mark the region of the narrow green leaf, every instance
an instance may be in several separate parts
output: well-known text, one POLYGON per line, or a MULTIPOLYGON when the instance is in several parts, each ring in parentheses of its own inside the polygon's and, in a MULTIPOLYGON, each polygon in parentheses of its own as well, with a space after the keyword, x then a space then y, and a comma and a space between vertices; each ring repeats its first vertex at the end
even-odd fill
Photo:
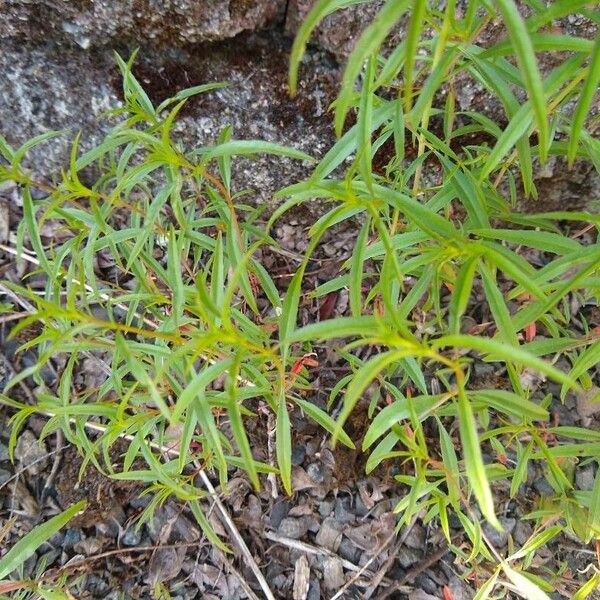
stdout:
POLYGON ((550 600, 550 597, 532 581, 520 572, 515 570, 504 561, 503 561, 501 566, 505 574, 515 587, 519 594, 527 600, 550 600))
POLYGON ((83 511, 87 505, 86 501, 80 501, 42 524, 37 526, 17 542, 0 560, 0 580, 4 580, 11 573, 21 565, 38 550, 40 546, 54 535, 72 519, 79 513, 83 511))
POLYGON ((366 59, 377 51, 394 25, 408 8, 410 0, 387 0, 372 22, 363 32, 349 58, 345 68, 340 91, 335 105, 335 127, 337 135, 341 135, 347 113, 352 103, 355 82, 361 70, 366 59))
POLYGON ((512 42, 529 97, 531 101, 537 124, 540 144, 540 158, 543 164, 546 160, 549 140, 549 130, 544 92, 533 45, 528 31, 513 0, 495 0, 500 11, 512 42))
POLYGON ((493 497, 491 491, 482 457, 476 421, 469 401, 463 387, 459 385, 458 390, 458 408, 459 428, 464 458, 466 474, 483 515, 491 525, 500 531, 501 527, 495 514, 493 497))
POLYGON ((352 317, 357 318, 361 316, 362 312, 362 281, 366 247, 370 225, 370 221, 368 218, 362 226, 355 244, 351 261, 351 266, 349 290, 349 300, 352 317))
MULTIPOLYGON (((313 403, 298 398, 293 398, 293 401, 308 415, 317 423, 332 435, 336 429, 336 423, 330 415, 313 403)), ((344 431, 341 431, 338 436, 339 441, 350 449, 355 449, 355 445, 349 437, 344 431)))
POLYGON ((578 145, 582 130, 588 117, 590 107, 594 97, 597 94, 600 82, 600 36, 597 36, 592 51, 588 75, 585 80, 577 105, 574 112, 571 128, 568 150, 568 155, 569 165, 572 165, 576 156, 578 145))

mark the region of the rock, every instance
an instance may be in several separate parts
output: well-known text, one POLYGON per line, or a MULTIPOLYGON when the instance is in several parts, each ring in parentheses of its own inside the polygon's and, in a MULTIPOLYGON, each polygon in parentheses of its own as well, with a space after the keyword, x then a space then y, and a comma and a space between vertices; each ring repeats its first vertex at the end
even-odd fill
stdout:
POLYGON ((0 442, 0 462, 8 461, 9 459, 8 447, 0 442))
POLYGON ((43 472, 48 463, 48 453, 44 443, 39 441, 30 430, 26 429, 20 433, 15 449, 15 456, 20 466, 27 469, 28 473, 35 475, 43 472))
POLYGON ((329 517, 324 519, 316 536, 315 541, 317 545, 337 553, 342 537, 342 526, 335 518, 329 517))
POLYGON ((134 526, 130 526, 125 532, 120 541, 126 546, 134 547, 139 545, 141 540, 142 536, 141 530, 134 526))
MULTIPOLYGON (((413 549, 420 550, 424 550, 425 546, 425 530, 422 526, 417 523, 415 523, 407 535, 404 542, 406 546, 413 549)), ((402 532, 399 533, 402 535, 402 532)))
MULTIPOLYGON (((439 590, 439 586, 430 576, 429 572, 420 574, 415 581, 415 586, 419 588, 424 592, 428 594, 436 594, 439 590)), ((438 598, 437 595, 433 597, 438 598)))
POLYGON ((316 579, 311 579, 310 585, 308 593, 307 600, 320 600, 321 598, 320 588, 319 583, 316 579))
POLYGON ((319 503, 319 513, 323 518, 330 516, 332 512, 334 506, 334 502, 325 500, 319 503))
POLYGON ((0 468, 0 486, 1 486, 7 482, 11 477, 11 473, 8 471, 0 468))
POLYGON ((577 395, 577 412, 582 419, 588 418, 599 412, 600 412, 600 388, 594 385, 592 388, 577 395))
POLYGON ((406 547, 402 547, 398 552, 397 559, 399 563, 403 569, 407 569, 418 562, 421 559, 422 553, 417 550, 410 548, 406 547))
POLYGON ((355 546, 348 538, 342 536, 337 552, 341 557, 353 563, 357 563, 360 559, 361 553, 360 549, 355 546))
POLYGON ((530 523, 526 521, 518 520, 516 524, 513 532, 513 536, 515 543, 519 546, 523 546, 529 539, 533 533, 533 529, 530 523))
POLYGON ((576 469, 575 481, 578 489, 583 490, 589 491, 593 489, 595 477, 594 470, 594 465, 591 463, 584 466, 581 466, 576 469))
POLYGON ((307 468, 306 471, 310 478, 316 483, 324 483, 325 477, 323 471, 322 466, 317 463, 310 463, 307 468))
POLYGON ((293 448, 292 453, 291 461, 293 466, 300 466, 303 462, 306 455, 306 448, 302 445, 298 445, 293 448))
POLYGON ((300 539, 308 532, 308 525, 305 518, 294 518, 286 517, 281 522, 278 528, 278 532, 281 536, 293 539, 300 539))
POLYGON ((355 515, 349 510, 350 501, 350 497, 342 497, 337 496, 335 503, 335 517, 338 522, 343 523, 353 523, 356 519, 355 515))
POLYGON ((421 589, 419 589, 411 592, 411 599, 416 600, 439 600, 438 597, 430 594, 421 589))
POLYGON ((345 579, 343 570, 342 563, 338 558, 333 557, 329 557, 324 560, 323 571, 323 579, 325 587, 329 590, 337 590, 345 583, 345 579))
POLYGON ((494 547, 499 548, 503 548, 507 543, 509 534, 511 534, 514 529, 517 522, 515 518, 502 517, 498 518, 503 529, 502 531, 498 531, 486 522, 483 526, 483 530, 486 535, 494 547))
POLYGON ((471 600, 474 596, 473 590, 468 586, 465 582, 455 575, 454 575, 449 578, 448 587, 452 595, 453 600, 471 600))
POLYGON ((533 482, 533 486, 536 491, 542 496, 552 496, 556 494, 556 493, 545 477, 542 475, 533 482))
MULTIPOLYGON (((184 148, 190 150, 202 145, 213 145, 219 133, 227 124, 232 125, 234 138, 243 139, 259 139, 296 147, 321 157, 334 141, 330 117, 318 109, 322 103, 325 107, 332 101, 340 70, 320 53, 310 50, 305 71, 307 85, 294 100, 287 94, 287 67, 289 42, 277 31, 244 35, 233 40, 202 46, 174 45, 168 49, 148 45, 142 48, 134 65, 134 73, 155 105, 183 88, 205 83, 223 81, 230 84, 228 88, 189 98, 173 129, 173 138, 184 148)), ((111 47, 99 47, 92 52, 66 45, 48 44, 27 46, 12 38, 2 39, 1 34, 0 71, 4 76, 0 82, 0 130, 10 144, 18 146, 34 135, 65 128, 69 130, 65 135, 46 142, 28 152, 24 165, 34 169, 37 178, 48 179, 67 165, 71 144, 76 132, 82 129, 81 152, 99 144, 107 132, 118 121, 102 116, 120 105, 122 93, 121 77, 115 63, 111 47)), ((264 154, 251 159, 241 158, 233 160, 232 183, 236 191, 249 188, 256 191, 256 202, 272 202, 273 193, 284 186, 301 180, 310 173, 309 166, 299 161, 264 154)), ((124 57, 128 57, 137 44, 119 40, 119 47, 124 57)), ((13 202, 10 190, 0 196, 13 202)), ((316 209, 324 204, 312 203, 316 209)))
POLYGON ((81 542, 84 536, 81 530, 73 528, 68 528, 65 532, 64 537, 62 541, 62 545, 64 549, 71 549, 77 544, 81 542))
POLYGON ((174 2, 156 2, 152 0, 137 0, 125 3, 120 0, 102 0, 78 2, 31 2, 27 0, 12 0, 8 5, 2 4, 3 17, 0 23, 0 38, 8 39, 29 40, 33 42, 52 42, 84 49, 102 47, 119 42, 151 43, 168 47, 174 47, 201 42, 230 38, 245 30, 254 30, 262 28, 281 17, 285 7, 285 0, 204 0, 200 2, 193 0, 178 0, 174 2))
POLYGON ((290 503, 284 500, 280 500, 275 502, 272 508, 270 516, 270 524, 274 529, 278 528, 282 520, 286 517, 289 512, 290 508, 290 503))

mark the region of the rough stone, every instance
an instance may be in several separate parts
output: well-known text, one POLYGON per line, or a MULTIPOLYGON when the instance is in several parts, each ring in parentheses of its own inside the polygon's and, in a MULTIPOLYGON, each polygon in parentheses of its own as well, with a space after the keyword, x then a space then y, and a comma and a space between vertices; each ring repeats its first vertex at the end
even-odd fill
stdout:
POLYGON ((483 525, 483 530, 490 541, 495 547, 500 548, 504 547, 507 543, 509 534, 511 534, 515 527, 517 522, 516 519, 507 517, 500 517, 499 521, 502 527, 502 531, 499 531, 487 523, 483 525))
POLYGON ((523 546, 529 539, 533 533, 533 527, 527 521, 523 521, 519 520, 516 524, 513 533, 514 540, 519 546, 523 546))
POLYGON ((8 447, 0 442, 0 462, 3 462, 8 460, 9 458, 8 447))
POLYGON ((12 474, 8 471, 0 468, 0 486, 4 484, 10 479, 11 475, 12 474))
POLYGON ((336 519, 329 517, 324 519, 318 532, 315 541, 320 546, 336 552, 338 550, 342 537, 342 526, 336 519))
POLYGON ((296 518, 286 517, 281 522, 278 528, 278 533, 282 536, 294 539, 300 539, 307 533, 308 525, 305 518, 296 518))
POLYGON ((40 474, 45 468, 48 460, 47 455, 47 450, 42 442, 39 442, 33 433, 29 429, 25 429, 19 436, 15 449, 15 456, 18 462, 22 467, 26 468, 30 474, 40 474))
POLYGON ((326 588, 330 590, 337 590, 345 583, 345 579, 343 571, 342 562, 337 558, 331 557, 325 559, 323 569, 323 579, 326 588))
MULTIPOLYGON (((289 42, 280 33, 272 32, 244 35, 233 40, 218 43, 161 49, 151 46, 142 47, 134 64, 133 72, 156 105, 186 87, 220 81, 230 84, 226 88, 190 98, 181 112, 173 130, 173 139, 186 150, 216 143, 219 132, 230 124, 236 139, 259 139, 295 147, 318 158, 326 152, 334 140, 331 119, 325 112, 337 89, 339 69, 325 53, 311 51, 307 57, 305 86, 294 100, 288 96, 287 69, 289 42)), ((15 148, 34 136, 53 130, 68 129, 64 135, 45 142, 29 151, 24 164, 42 181, 52 180, 67 164, 72 142, 77 131, 82 130, 80 153, 98 145, 117 120, 106 116, 109 111, 120 106, 122 93, 121 77, 114 60, 112 48, 85 50, 53 44, 23 46, 22 42, 1 37, 0 70, 4 76, 0 84, 0 131, 15 148)), ((297 160, 260 154, 254 158, 235 159, 232 165, 233 189, 252 189, 251 200, 254 204, 271 203, 274 192, 307 176, 310 171, 309 165, 297 160)), ((15 205, 19 203, 18 190, 0 191, 0 196, 15 205)), ((136 46, 121 42, 118 46, 121 55, 127 58, 136 46)))
POLYGON ((11 0, 2 4, 3 18, 0 22, 0 37, 39 42, 51 40, 62 44, 76 46, 84 50, 126 40, 172 46, 231 38, 243 31, 260 29, 282 18, 285 8, 285 0, 174 0, 166 2, 157 2, 153 0, 135 0, 129 3, 118 0, 84 0, 76 2, 32 2, 28 0, 11 0))
POLYGON ((588 491, 593 489, 595 476, 594 475, 594 464, 589 464, 577 468, 575 478, 578 489, 588 491))
POLYGON ((140 530, 134 526, 130 526, 125 532, 122 538, 121 537, 121 542, 126 546, 138 546, 140 543, 142 535, 140 530))

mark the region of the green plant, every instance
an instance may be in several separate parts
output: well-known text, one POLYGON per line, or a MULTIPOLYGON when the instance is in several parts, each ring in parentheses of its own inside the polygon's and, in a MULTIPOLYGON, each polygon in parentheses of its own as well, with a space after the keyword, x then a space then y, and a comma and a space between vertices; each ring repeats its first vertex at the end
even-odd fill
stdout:
MULTIPOLYGON (((278 473, 287 493, 291 493, 290 405, 304 411, 346 446, 354 446, 342 426, 374 381, 379 391, 368 406, 372 420, 361 449, 369 451, 368 472, 387 459, 403 466, 397 481, 409 490, 397 507, 400 527, 418 515, 439 523, 456 555, 485 581, 476 597, 485 599, 499 589, 515 590, 529 598, 546 598, 554 575, 530 568, 537 550, 565 529, 587 543, 600 535, 600 470, 592 493, 573 489, 573 463, 600 460, 600 433, 588 429, 547 424, 552 395, 540 393, 530 379, 534 372, 562 384, 561 396, 595 389, 591 370, 600 358, 600 339, 584 322, 584 334, 573 329, 570 298, 582 304, 600 299, 600 245, 570 236, 564 223, 583 222, 598 230, 600 218, 590 212, 554 211, 524 214, 516 210, 518 194, 536 196, 534 169, 551 156, 598 161, 599 142, 583 126, 600 78, 600 42, 545 32, 547 23, 578 10, 597 20, 582 1, 528 2, 531 15, 524 19, 510 0, 470 1, 462 16, 452 0, 442 10, 424 0, 388 0, 349 58, 334 111, 340 138, 307 179, 279 192, 286 200, 264 225, 257 210, 231 189, 231 156, 268 152, 310 161, 304 153, 262 142, 234 141, 226 128, 215 146, 185 151, 171 138, 172 125, 187 96, 210 88, 191 88, 155 108, 131 72, 131 64, 117 58, 124 80, 123 120, 99 146, 79 156, 76 138, 69 167, 55 186, 39 185, 21 164, 28 149, 56 134, 43 135, 15 150, 2 140, 0 180, 14 180, 23 188, 24 220, 19 230, 19 255, 29 245, 47 281, 43 297, 25 285, 10 288, 37 308, 14 331, 40 321, 43 332, 23 346, 38 350, 39 363, 17 375, 11 385, 32 376, 42 388, 35 407, 3 397, 15 409, 11 444, 31 413, 50 415, 43 436, 57 428, 98 468, 113 477, 141 481, 154 495, 145 516, 172 494, 187 502, 212 542, 221 545, 198 504, 207 493, 193 485, 199 464, 216 471, 225 490, 230 467, 242 467, 256 487, 261 473, 278 473), (338 277, 309 293, 316 298, 347 287, 350 315, 297 328, 297 316, 308 262, 326 231, 351 218, 361 223, 355 246, 338 277), (505 481, 513 498, 526 478, 528 463, 542 462, 555 495, 529 515, 536 527, 528 543, 502 557, 485 536, 480 517, 499 528, 493 487, 505 481), (257 250, 276 246, 269 229, 292 207, 319 197, 333 205, 311 228, 309 248, 283 296, 257 257, 257 250), (301 359, 318 340, 336 340, 349 369, 331 394, 331 404, 344 392, 338 421, 299 394, 310 385, 301 359), (245 426, 264 407, 276 416, 276 466, 255 461, 245 426), (479 111, 457 111, 455 89, 463 77, 477 82, 503 106, 506 126, 479 111), (82 358, 106 362, 106 380, 96 389, 75 390, 72 377, 82 358), (490 361, 505 369, 507 389, 473 386, 473 364, 490 361), (59 352, 69 356, 55 389, 47 389, 40 373, 45 363, 59 352), (488 324, 475 334, 463 331, 464 317, 477 306, 477 292, 483 297, 488 324), (410 14, 406 40, 389 50, 380 51, 395 22, 410 14), (507 38, 483 48, 478 40, 497 17, 506 25, 507 38), (121 471, 114 470, 109 447, 123 436, 130 440, 121 471), (451 513, 461 522, 471 549, 453 544, 449 523, 451 513), (548 73, 540 74, 535 53, 563 51, 548 73), (61 237, 45 245, 39 231, 49 219, 60 224, 61 237), (100 254, 113 265, 114 283, 100 280, 95 259, 100 254), (527 262, 522 248, 543 252, 543 266, 527 262), (366 361, 352 352, 360 345, 377 350, 366 361), (31 187, 47 192, 45 200, 33 201, 31 187), (385 167, 374 169, 374 159, 387 152, 385 167), (571 363, 569 373, 555 366, 559 360, 571 363), (357 120, 344 131, 349 113, 357 120), (93 171, 92 185, 81 173, 93 171), (468 503, 473 495, 480 513, 468 503), (475 134, 481 142, 464 141, 475 134)), ((312 30, 323 16, 354 1, 318 1, 298 34, 292 53, 290 83, 295 90, 299 60, 312 30)))
MULTIPOLYGON (((57 590, 41 583, 24 580, 8 581, 7 578, 12 572, 21 570, 25 561, 33 555, 43 543, 47 541, 79 513, 85 510, 86 502, 82 501, 49 519, 45 523, 38 525, 17 542, 0 560, 0 594, 19 591, 24 592, 30 591, 45 599, 52 600, 59 600, 69 598, 57 590)), ((4 527, 0 537, 0 542, 9 531, 4 527)), ((0 597, 5 598, 2 594, 0 597)))

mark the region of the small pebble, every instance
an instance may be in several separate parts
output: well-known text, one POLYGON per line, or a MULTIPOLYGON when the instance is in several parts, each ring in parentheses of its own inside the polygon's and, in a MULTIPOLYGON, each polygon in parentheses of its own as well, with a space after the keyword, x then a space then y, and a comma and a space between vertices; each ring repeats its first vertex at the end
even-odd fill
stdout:
POLYGON ((519 520, 516 524, 513 533, 513 537, 516 544, 523 546, 531 536, 533 533, 533 529, 530 523, 523 521, 519 520))
POLYGON ((64 538, 62 544, 64 549, 68 549, 73 548, 74 545, 80 542, 83 538, 83 534, 81 529, 70 528, 65 531, 64 538))
POLYGON ((507 543, 509 534, 514 530, 516 523, 516 518, 500 517, 499 520, 503 529, 502 531, 498 531, 493 527, 487 523, 483 525, 483 530, 490 541, 496 548, 503 548, 507 543))
POLYGON ((357 563, 360 558, 361 551, 346 537, 342 537, 337 553, 343 558, 353 563, 357 563))
POLYGON ((8 471, 0 468, 0 485, 2 485, 7 482, 10 478, 12 474, 8 471))
POLYGON ((298 445, 293 448, 292 453, 291 461, 293 466, 300 466, 304 461, 306 454, 306 448, 302 445, 298 445))
POLYGON ((290 503, 284 500, 280 500, 275 502, 272 508, 270 516, 270 524, 274 529, 278 528, 281 522, 287 515, 290 509, 290 503))
POLYGON ((336 552, 339 547, 342 537, 342 526, 335 518, 329 517, 323 521, 315 539, 317 545, 332 551, 336 552))
POLYGON ((139 545, 141 540, 142 534, 141 530, 134 526, 132 526, 126 530, 124 534, 121 539, 121 542, 126 546, 134 547, 139 545))
POLYGON ((294 518, 286 517, 281 522, 278 528, 278 532, 281 536, 293 539, 299 539, 307 533, 308 527, 306 520, 303 518, 294 518))
POLYGON ((412 549, 423 550, 425 546, 425 532, 424 528, 417 523, 411 529, 406 537, 405 541, 405 545, 412 549))
POLYGON ((7 446, 0 442, 0 462, 8 461, 9 459, 9 455, 7 446))
POLYGON ((320 465, 316 463, 312 463, 307 466, 306 472, 312 480, 317 483, 323 483, 325 478, 322 469, 320 465))
POLYGON ((39 442, 33 433, 29 429, 25 429, 20 435, 15 448, 15 457, 20 465, 27 468, 29 474, 39 474, 44 471, 48 462, 48 453, 44 444, 39 442))
POLYGON ((355 516, 349 509, 350 502, 348 497, 344 497, 342 498, 338 496, 335 502, 335 516, 336 520, 342 523, 351 523, 356 520, 355 516))
POLYGON ((582 490, 589 491, 593 489, 595 476, 594 473, 594 464, 589 464, 584 466, 577 468, 575 478, 578 489, 582 490))
POLYGON ((398 553, 397 558, 399 563, 403 569, 407 569, 418 562, 421 557, 421 553, 414 549, 406 547, 402 547, 398 553))
POLYGON ((548 482, 544 476, 540 476, 533 483, 534 489, 542 496, 554 496, 556 493, 552 487, 548 482))
POLYGON ((336 590, 345 584, 345 579, 343 571, 342 563, 338 558, 332 557, 325 558, 323 569, 323 579, 326 588, 330 590, 336 590))
POLYGON ((323 501, 319 503, 319 513, 323 518, 330 516, 333 510, 334 504, 332 501, 323 501))

